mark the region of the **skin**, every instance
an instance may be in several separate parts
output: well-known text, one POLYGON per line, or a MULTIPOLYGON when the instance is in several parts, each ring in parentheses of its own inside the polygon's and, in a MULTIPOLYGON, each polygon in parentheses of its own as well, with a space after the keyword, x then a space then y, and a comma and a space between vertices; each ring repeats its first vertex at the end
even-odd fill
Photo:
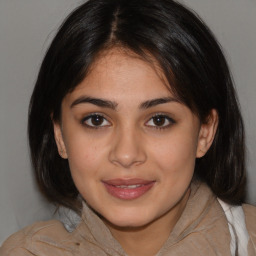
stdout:
POLYGON ((154 64, 147 63, 134 54, 117 49, 112 49, 98 57, 87 76, 72 92, 66 95, 62 103, 62 110, 61 123, 55 122, 54 127, 55 137, 60 155, 64 158, 68 158, 73 179, 80 193, 89 205, 100 214, 114 236, 120 243, 129 255, 155 255, 166 240, 183 211, 189 196, 191 180, 193 176, 196 158, 201 157, 207 152, 213 140, 217 125, 217 116, 216 111, 212 110, 207 123, 201 124, 197 116, 192 113, 190 109, 175 98, 167 87, 164 79, 154 64), (153 181, 154 184, 151 189, 141 196, 132 200, 125 200, 115 197, 109 193, 102 182, 106 180, 119 179, 128 180, 135 178, 153 181), (88 102, 88 97, 100 99, 109 104, 101 105, 96 100, 88 102), (166 102, 157 100, 152 105, 144 103, 157 99, 168 99, 166 102))

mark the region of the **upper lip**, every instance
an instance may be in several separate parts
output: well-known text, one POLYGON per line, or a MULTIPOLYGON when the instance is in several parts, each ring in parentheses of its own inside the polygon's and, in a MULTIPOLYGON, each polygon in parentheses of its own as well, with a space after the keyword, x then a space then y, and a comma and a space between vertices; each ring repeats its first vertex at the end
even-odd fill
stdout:
POLYGON ((103 183, 105 183, 109 185, 115 186, 128 185, 126 186, 133 185, 145 185, 155 182, 154 180, 149 180, 134 178, 130 178, 132 179, 116 179, 104 180, 103 183))

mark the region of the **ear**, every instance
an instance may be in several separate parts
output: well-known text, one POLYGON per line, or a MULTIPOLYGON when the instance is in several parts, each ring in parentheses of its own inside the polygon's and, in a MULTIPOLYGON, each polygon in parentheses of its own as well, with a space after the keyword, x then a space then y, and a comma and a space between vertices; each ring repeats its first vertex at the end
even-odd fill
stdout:
POLYGON ((197 151, 196 157, 199 158, 203 157, 206 153, 212 144, 213 141, 217 130, 218 124, 218 114, 216 110, 214 109, 212 109, 209 114, 205 122, 201 124, 201 128, 200 128, 198 140, 197 151))
POLYGON ((67 159, 68 157, 65 145, 63 138, 63 136, 61 126, 59 122, 53 121, 54 134, 55 140, 58 150, 59 154, 63 159, 67 159))

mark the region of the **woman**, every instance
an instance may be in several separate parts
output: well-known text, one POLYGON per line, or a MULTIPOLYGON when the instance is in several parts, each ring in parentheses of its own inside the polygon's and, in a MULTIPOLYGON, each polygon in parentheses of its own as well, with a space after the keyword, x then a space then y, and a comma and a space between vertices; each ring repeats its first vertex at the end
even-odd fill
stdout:
POLYGON ((178 3, 168 0, 129 0, 91 0, 81 6, 71 14, 63 24, 53 41, 43 61, 31 100, 29 116, 29 138, 32 159, 38 184, 44 195, 58 206, 63 206, 75 211, 69 223, 56 221, 37 223, 15 234, 5 242, 0 251, 1 255, 165 255, 255 255, 256 231, 255 221, 256 211, 252 206, 243 205, 245 189, 244 146, 243 124, 227 64, 218 44, 209 30, 197 16, 178 3))

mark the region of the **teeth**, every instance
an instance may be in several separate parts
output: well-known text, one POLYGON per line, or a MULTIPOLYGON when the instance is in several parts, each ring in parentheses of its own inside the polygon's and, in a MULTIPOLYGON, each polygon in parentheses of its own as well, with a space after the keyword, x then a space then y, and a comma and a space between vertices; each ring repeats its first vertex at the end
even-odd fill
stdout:
POLYGON ((129 189, 133 189, 143 186, 138 184, 136 185, 125 185, 115 186, 119 188, 129 189))

